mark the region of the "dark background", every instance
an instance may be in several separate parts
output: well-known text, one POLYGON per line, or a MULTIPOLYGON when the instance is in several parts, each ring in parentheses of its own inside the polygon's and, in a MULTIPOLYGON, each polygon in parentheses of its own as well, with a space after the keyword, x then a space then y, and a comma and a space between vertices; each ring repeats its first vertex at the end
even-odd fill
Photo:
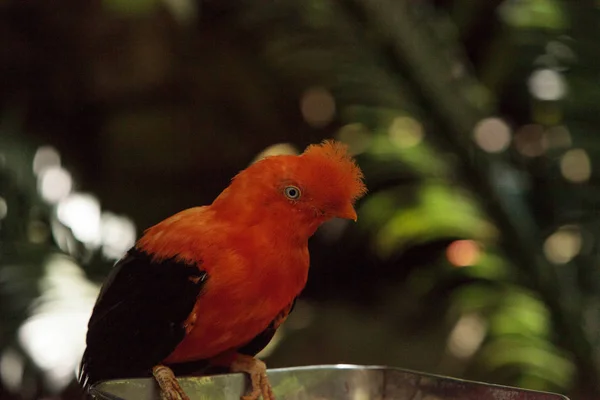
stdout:
POLYGON ((600 286, 598 203, 600 68, 598 48, 600 5, 595 1, 525 0, 376 0, 190 0, 0 1, 0 399, 78 398, 73 379, 88 316, 100 283, 116 259, 145 228, 184 208, 210 203, 234 175, 260 155, 303 150, 306 145, 332 137, 347 142, 365 172, 369 193, 358 205, 359 223, 330 222, 311 239, 312 266, 309 283, 293 315, 264 354, 270 367, 331 363, 385 364, 483 381, 564 393, 577 400, 600 397, 600 286))

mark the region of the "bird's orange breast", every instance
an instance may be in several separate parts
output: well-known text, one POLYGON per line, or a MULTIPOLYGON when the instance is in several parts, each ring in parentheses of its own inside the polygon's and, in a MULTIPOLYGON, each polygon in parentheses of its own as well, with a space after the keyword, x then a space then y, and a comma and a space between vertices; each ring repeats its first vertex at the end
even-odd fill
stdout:
POLYGON ((223 250, 213 255, 205 254, 205 265, 211 265, 208 279, 187 322, 187 335, 165 362, 174 363, 212 358, 226 351, 238 348, 246 344, 268 327, 281 311, 289 305, 305 286, 308 273, 309 259, 307 246, 287 246, 278 248, 264 238, 252 239, 246 236, 236 239, 235 250, 223 250))

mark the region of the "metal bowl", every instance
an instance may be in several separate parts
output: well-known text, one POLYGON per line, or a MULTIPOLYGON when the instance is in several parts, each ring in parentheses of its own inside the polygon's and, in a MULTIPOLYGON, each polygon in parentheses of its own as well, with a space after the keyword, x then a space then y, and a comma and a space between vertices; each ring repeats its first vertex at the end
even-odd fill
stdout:
MULTIPOLYGON (((327 399, 344 400, 385 400, 389 399, 404 400, 569 400, 565 397, 560 395, 468 381, 392 368, 373 366, 343 365, 317 366, 271 369, 268 373, 277 400, 323 400, 327 399)), ((218 400, 223 399, 238 400, 247 388, 247 378, 240 373, 198 377, 179 377, 179 382, 191 400, 210 399, 218 400)), ((133 399, 142 400, 159 400, 157 386, 152 379, 128 379, 102 382, 92 387, 91 394, 95 399, 108 400, 133 399)))

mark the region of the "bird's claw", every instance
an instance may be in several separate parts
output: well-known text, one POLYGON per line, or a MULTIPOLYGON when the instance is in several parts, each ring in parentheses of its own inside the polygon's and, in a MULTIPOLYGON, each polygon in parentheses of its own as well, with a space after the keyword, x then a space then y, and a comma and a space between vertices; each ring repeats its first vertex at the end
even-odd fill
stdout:
POLYGON ((172 370, 167 367, 159 364, 152 369, 153 375, 160 388, 160 394, 161 400, 190 400, 179 384, 172 370))
POLYGON ((241 397, 241 400, 257 400, 261 394, 264 400, 275 400, 275 398, 266 373, 258 373, 252 374, 250 376, 252 384, 252 389, 250 393, 241 397))
POLYGON ((257 400, 262 395, 263 400, 275 400, 275 399, 266 371, 267 371, 265 363, 250 356, 238 355, 237 359, 231 364, 231 372, 245 372, 250 376, 251 382, 251 392, 241 397, 241 400, 257 400))

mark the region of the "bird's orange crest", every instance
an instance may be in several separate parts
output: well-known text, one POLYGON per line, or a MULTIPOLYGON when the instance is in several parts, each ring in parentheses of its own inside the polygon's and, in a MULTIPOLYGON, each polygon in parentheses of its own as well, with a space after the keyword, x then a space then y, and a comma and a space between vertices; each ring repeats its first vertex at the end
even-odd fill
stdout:
POLYGON ((320 144, 308 146, 301 157, 306 159, 310 165, 314 166, 311 171, 315 176, 319 180, 325 184, 334 184, 339 187, 345 189, 345 195, 354 201, 363 196, 368 191, 363 181, 363 173, 349 153, 347 145, 342 143, 331 140, 326 140, 320 144))

